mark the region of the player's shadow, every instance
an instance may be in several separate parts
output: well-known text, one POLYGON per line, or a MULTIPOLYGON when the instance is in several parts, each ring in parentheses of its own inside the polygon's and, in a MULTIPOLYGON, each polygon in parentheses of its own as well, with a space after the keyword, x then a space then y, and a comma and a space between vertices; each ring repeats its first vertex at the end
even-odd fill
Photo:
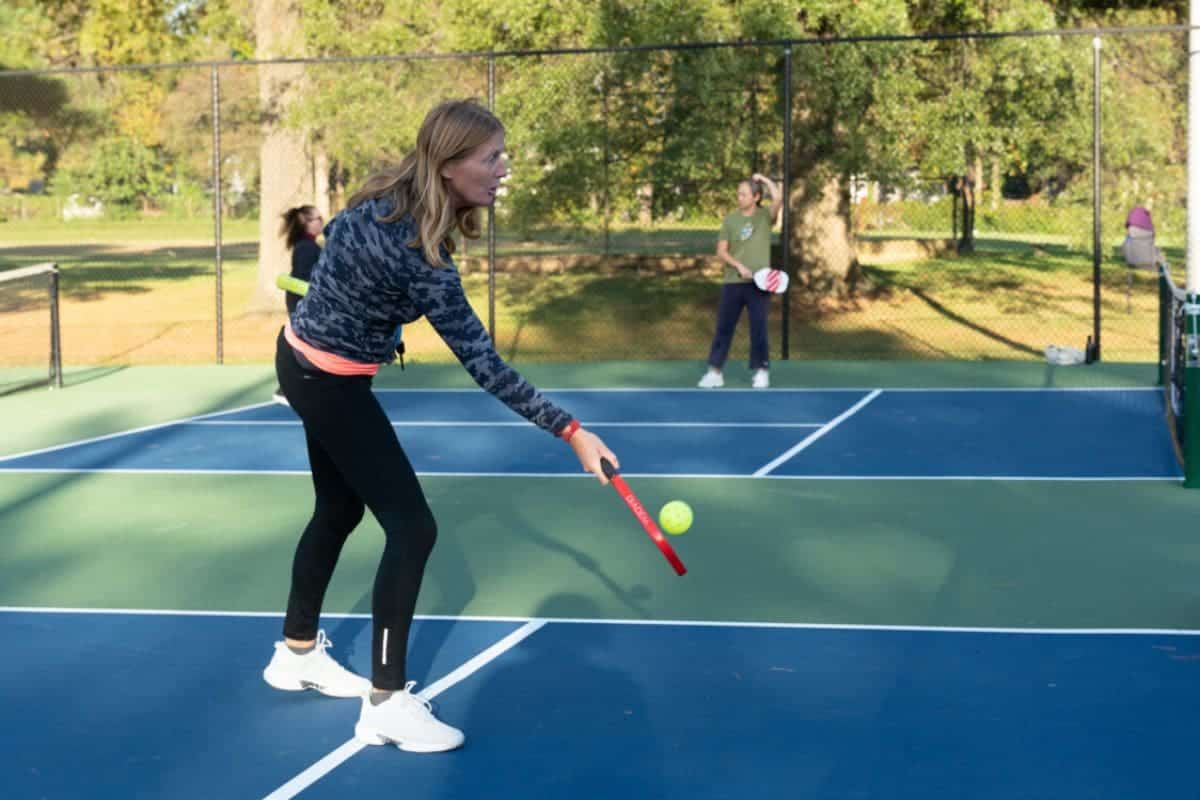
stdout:
POLYGON ((581 549, 568 543, 545 534, 529 525, 515 526, 515 531, 525 538, 550 552, 568 557, 579 567, 589 573, 624 606, 641 618, 648 618, 652 617, 644 604, 650 597, 650 591, 646 586, 638 584, 627 590, 618 583, 600 564, 596 559, 581 549))
MULTIPOLYGON (((637 682, 639 654, 622 644, 611 623, 550 622, 458 686, 450 688, 435 708, 449 723, 462 728, 466 736, 462 767, 445 771, 442 798, 564 797, 651 798, 665 795, 661 740, 644 694, 645 687, 637 682)), ((537 610, 537 618, 595 618, 600 611, 590 598, 580 594, 562 593, 547 597, 537 610)))

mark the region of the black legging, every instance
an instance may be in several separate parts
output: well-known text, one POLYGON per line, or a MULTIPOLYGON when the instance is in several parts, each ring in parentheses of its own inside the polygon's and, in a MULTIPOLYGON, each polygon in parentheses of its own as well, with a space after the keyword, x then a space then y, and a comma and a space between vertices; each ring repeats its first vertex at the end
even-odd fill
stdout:
POLYGON ((281 333, 277 342, 276 369, 280 385, 290 405, 303 420, 315 493, 315 510, 296 547, 283 636, 306 641, 316 637, 323 598, 344 544, 368 507, 385 532, 385 544, 373 587, 372 683, 377 689, 400 690, 405 684, 408 635, 425 566, 436 539, 437 527, 416 475, 371 387, 369 376, 340 376, 303 368, 281 333))

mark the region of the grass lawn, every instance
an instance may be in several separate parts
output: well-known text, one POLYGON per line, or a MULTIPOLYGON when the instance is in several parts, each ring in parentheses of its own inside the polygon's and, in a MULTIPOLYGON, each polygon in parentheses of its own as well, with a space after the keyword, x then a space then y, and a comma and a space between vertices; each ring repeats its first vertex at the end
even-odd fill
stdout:
MULTIPOLYGON (((853 301, 816 308, 792 302, 788 327, 789 357, 805 359, 1040 359, 1047 343, 1081 347, 1092 330, 1092 269, 1090 256, 1056 241, 1029 242, 1020 237, 982 238, 976 255, 894 264, 864 264, 864 278, 853 301)), ((70 364, 212 363, 216 360, 217 306, 212 221, 77 222, 69 224, 5 224, 0 231, 0 270, 51 260, 60 264, 64 360, 70 364)), ((517 361, 580 359, 704 359, 711 335, 718 288, 712 278, 696 274, 594 273, 570 270, 556 274, 497 274, 494 330, 503 355, 517 361)), ((257 223, 236 219, 223 225, 223 338, 226 363, 268 361, 283 313, 248 312, 255 276, 257 223)), ((1135 273, 1130 289, 1128 269, 1112 261, 1102 273, 1102 343, 1106 361, 1155 361, 1157 287, 1151 274, 1135 273)), ((39 365, 46 359, 47 319, 38 296, 10 292, 0 297, 0 366, 39 365)), ((610 231, 609 247, 613 252, 710 254, 713 235, 711 229, 679 227, 661 231, 610 231)), ((573 233, 559 229, 533 241, 498 238, 498 254, 603 253, 603 232, 573 233)), ((414 361, 446 361, 452 356, 424 322, 405 329, 410 356, 414 361)), ((488 312, 488 277, 479 268, 484 243, 472 242, 464 278, 473 303, 486 322, 488 312)), ((782 341, 782 303, 772 301, 772 354, 779 358, 782 341)), ((746 324, 742 322, 733 358, 746 356, 746 324)))

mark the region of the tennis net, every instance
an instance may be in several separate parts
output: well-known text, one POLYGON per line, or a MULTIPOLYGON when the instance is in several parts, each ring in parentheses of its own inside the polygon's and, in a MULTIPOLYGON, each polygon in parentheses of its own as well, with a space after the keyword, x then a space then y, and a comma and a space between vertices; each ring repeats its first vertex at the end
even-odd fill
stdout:
POLYGON ((1171 432, 1178 460, 1187 473, 1189 451, 1187 433, 1188 426, 1200 424, 1200 420, 1190 420, 1187 411, 1188 392, 1187 367, 1200 364, 1200 338, 1196 334, 1195 326, 1200 318, 1200 307, 1190 301, 1186 292, 1175 283, 1168 265, 1164 261, 1160 264, 1159 341, 1159 383, 1163 386, 1165 411, 1168 426, 1171 432))
POLYGON ((61 346, 59 307, 59 270, 55 264, 47 263, 0 272, 0 395, 36 385, 62 386, 61 346))

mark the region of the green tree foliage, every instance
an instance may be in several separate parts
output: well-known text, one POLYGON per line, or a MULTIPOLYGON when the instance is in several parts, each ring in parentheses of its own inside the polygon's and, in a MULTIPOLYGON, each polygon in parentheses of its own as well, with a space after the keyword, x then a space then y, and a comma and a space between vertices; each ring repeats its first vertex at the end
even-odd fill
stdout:
MULTIPOLYGON (((374 169, 403 155, 413 144, 424 111, 440 98, 483 92, 487 83, 485 67, 457 60, 415 59, 305 65, 303 97, 291 105, 283 124, 305 132, 325 154, 330 163, 332 193, 343 200, 374 169)), ((304 0, 301 6, 306 52, 313 57, 382 56, 443 52, 446 35, 435 6, 411 0, 304 0)))
POLYGON ((448 0, 444 7, 444 19, 454 22, 446 26, 446 44, 451 50, 463 52, 507 51, 586 47, 598 45, 594 28, 594 3, 586 0, 496 0, 487 4, 468 0, 448 0))
MULTIPOLYGON (((336 182, 351 188, 376 166, 410 148, 425 109, 445 97, 488 95, 488 52, 752 40, 1045 29, 1061 26, 1178 23, 1187 14, 1183 1, 1105 3, 1077 0, 494 0, 484 3, 467 0, 300 0, 304 53, 313 56, 476 53, 471 57, 306 65, 303 96, 278 122, 302 132, 328 158, 336 182)), ((495 106, 508 127, 513 173, 500 213, 523 225, 710 218, 729 208, 733 182, 753 171, 782 174, 783 52, 779 46, 496 57, 495 106)), ((1087 36, 1015 39, 803 44, 792 48, 793 206, 798 213, 852 176, 903 187, 917 177, 973 176, 996 202, 1001 184, 1019 179, 1044 202, 1083 203, 1091 189, 1091 46, 1087 36)), ((121 164, 145 149, 174 184, 204 185, 211 171, 211 76, 207 70, 163 70, 42 78, 19 90, 0 91, 0 135, 7 187, 17 188, 62 167, 59 186, 95 157, 91 143, 108 135, 133 143, 124 151, 104 150, 121 164)), ((254 0, 10 0, 0 5, 0 65, 108 65, 248 57, 255 52, 254 0)), ((1113 208, 1147 198, 1163 207, 1180 206, 1185 147, 1182 137, 1186 79, 1181 35, 1104 37, 1104 191, 1113 208)), ((254 67, 220 69, 224 169, 254 187, 263 118, 254 67)))
POLYGON ((119 215, 128 215, 149 205, 153 199, 164 193, 169 187, 168 169, 159 150, 147 147, 127 138, 113 137, 96 142, 93 147, 93 160, 88 163, 73 164, 60 170, 54 182, 54 189, 59 195, 78 194, 88 198, 97 198, 119 215))
MULTIPOLYGON (((951 40, 918 47, 923 87, 916 115, 915 160, 922 175, 965 175, 987 191, 992 208, 1000 201, 1002 185, 1014 179, 1040 202, 1091 207, 1093 157, 1093 51, 1090 37, 1044 37, 985 40, 951 40)), ((1140 203, 1171 205, 1181 202, 1186 75, 1181 34, 1102 37, 1101 53, 1103 180, 1104 219, 1110 232, 1116 234, 1129 206, 1140 203)), ((1126 11, 1057 8, 1040 0, 1007 0, 985 4, 968 2, 918 5, 914 18, 925 31, 947 32, 1044 30, 1059 25, 1162 25, 1180 21, 1168 8, 1126 11)), ((1072 234, 1079 243, 1090 239, 1090 231, 1078 228, 1056 232, 1072 234)))
MULTIPOLYGON (((1129 207, 1140 204, 1152 208, 1163 234, 1181 237, 1186 229, 1187 181, 1187 87, 1186 34, 1156 34, 1132 38, 1104 37, 1102 51, 1102 107, 1103 157, 1102 179, 1103 219, 1107 236, 1119 236, 1129 207)), ((1132 24, 1165 24, 1176 21, 1169 10, 1149 8, 1124 17, 1132 24)))
MULTIPOLYGON (((181 36, 171 25, 173 4, 167 0, 92 0, 82 21, 79 36, 80 53, 96 65, 154 64, 172 61, 185 50, 181 36)), ((162 111, 176 78, 174 72, 138 71, 112 73, 109 80, 113 112, 118 132, 144 145, 152 147, 162 145, 162 111)))
MULTIPOLYGON (((504 209, 523 228, 545 223, 595 224, 602 213, 617 222, 677 218, 731 197, 733 181, 766 164, 767 153, 779 150, 779 115, 770 113, 777 91, 772 55, 762 49, 710 49, 506 57, 497 63, 496 105, 509 130, 513 175, 504 209)), ((746 3, 740 18, 728 3, 674 0, 534 3, 525 0, 482 5, 464 3, 454 11, 457 19, 469 21, 457 39, 466 49, 495 51, 685 43, 751 38, 780 21, 766 2, 746 3)))
POLYGON ((172 25, 181 18, 172 14, 176 4, 169 0, 92 0, 87 5, 87 11, 80 21, 79 34, 79 52, 92 63, 99 65, 153 64, 172 61, 184 50, 181 34, 189 32, 179 30, 172 25))
POLYGON ((79 35, 89 4, 84 0, 8 0, 0 13, 5 24, 2 28, 6 33, 0 46, 5 54, 5 62, 25 67, 43 66, 72 67, 85 65, 79 47, 79 35), (20 52, 20 57, 10 60, 9 55, 20 52))
MULTIPOLYGON (((900 180, 912 166, 911 146, 912 122, 920 86, 910 43, 882 41, 820 44, 793 48, 793 121, 797 169, 817 185, 832 177, 867 174, 875 180, 890 181, 900 180)), ((815 36, 864 37, 913 33, 902 0, 867 0, 853 5, 814 0, 800 4, 801 35, 815 36)))
POLYGON ((68 101, 67 92, 61 80, 34 75, 18 75, 7 78, 3 84, 4 90, 0 95, 0 190, 26 191, 43 180, 48 167, 57 156, 57 149, 50 134, 58 120, 63 119, 68 101))

